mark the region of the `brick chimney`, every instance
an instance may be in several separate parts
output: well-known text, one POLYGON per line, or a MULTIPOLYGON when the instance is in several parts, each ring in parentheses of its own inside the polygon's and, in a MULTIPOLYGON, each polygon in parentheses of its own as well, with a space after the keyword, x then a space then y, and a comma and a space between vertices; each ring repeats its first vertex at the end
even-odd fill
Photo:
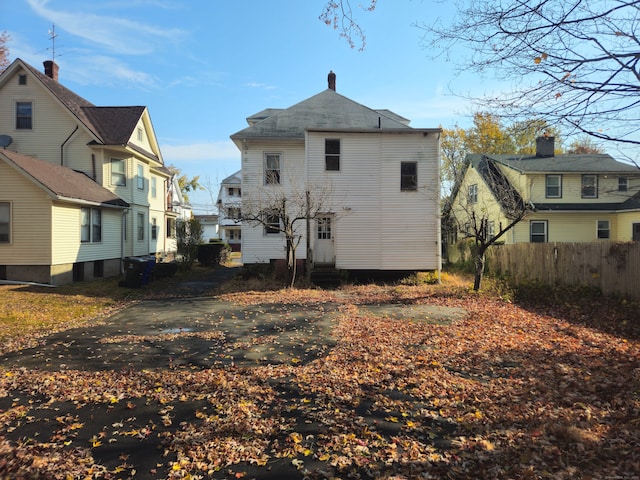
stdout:
POLYGON ((336 75, 333 71, 329 71, 331 72, 328 75, 328 88, 334 91, 336 91, 336 75))
POLYGON ((51 78, 56 81, 58 81, 58 74, 59 66, 52 60, 47 60, 43 62, 45 75, 51 78))
POLYGON ((554 140, 555 140, 553 136, 545 136, 547 135, 536 138, 536 157, 554 157, 554 147, 555 149, 554 140))

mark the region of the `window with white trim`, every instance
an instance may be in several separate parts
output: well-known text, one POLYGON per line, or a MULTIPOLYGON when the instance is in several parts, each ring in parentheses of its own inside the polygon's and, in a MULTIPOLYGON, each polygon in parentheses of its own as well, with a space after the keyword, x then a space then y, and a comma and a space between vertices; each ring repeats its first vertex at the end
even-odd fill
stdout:
POLYGON ((600 239, 609 239, 610 237, 610 224, 609 220, 598 220, 597 223, 597 238, 600 239))
POLYGON ((623 176, 619 176, 621 177, 618 177, 618 191, 624 192, 628 191, 628 177, 623 176))
POLYGON ((110 162, 111 168, 111 184, 115 186, 126 186, 126 164, 124 159, 111 158, 110 162))
POLYGON ((155 177, 151 177, 151 196, 154 198, 158 197, 157 196, 157 178, 155 177))
POLYGON ((137 188, 140 190, 144 190, 144 167, 142 164, 138 164, 137 167, 137 188))
POLYGON ((473 184, 468 186, 468 203, 473 204, 477 203, 478 199, 478 186, 477 184, 473 184))
POLYGON ((11 202, 0 202, 0 243, 11 243, 11 202))
POLYGON ((265 153, 265 184, 280 184, 281 180, 281 155, 278 153, 265 153))
POLYGON ((581 187, 582 198, 598 198, 598 176, 591 174, 583 174, 582 177, 582 189, 581 187))
POLYGON ((81 243, 98 243, 102 241, 102 217, 100 209, 96 208, 82 207, 80 214, 80 225, 81 243))
POLYGON ((562 198, 562 175, 554 174, 546 175, 545 194, 546 198, 562 198))
POLYGON ((331 217, 322 217, 318 218, 317 227, 317 239, 323 239, 330 240, 332 237, 332 230, 331 217))
POLYGON ((530 220, 530 243, 543 243, 548 241, 548 222, 545 220, 530 220))
POLYGON ((137 226, 136 224, 137 232, 137 240, 140 241, 144 241, 145 237, 145 227, 146 229, 145 221, 145 214, 141 212, 137 213, 137 226))
POLYGON ((29 101, 20 101, 16 103, 16 130, 31 130, 33 127, 33 103, 29 101))
POLYGON ((151 238, 152 240, 156 240, 158 237, 157 233, 158 231, 157 219, 156 218, 152 218, 151 234, 151 238))
POLYGON ((264 232, 269 235, 274 234, 280 234, 280 219, 278 215, 272 214, 266 214, 265 219, 265 228, 264 232))

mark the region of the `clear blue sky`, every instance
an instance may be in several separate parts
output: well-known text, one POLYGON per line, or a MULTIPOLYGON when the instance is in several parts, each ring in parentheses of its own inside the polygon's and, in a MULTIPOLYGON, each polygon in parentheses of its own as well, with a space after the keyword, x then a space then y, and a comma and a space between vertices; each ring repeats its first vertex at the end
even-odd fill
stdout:
MULTIPOLYGON (((450 94, 450 83, 454 80, 451 66, 443 60, 436 63, 429 59, 421 44, 422 31, 413 24, 432 21, 440 15, 447 15, 446 4, 428 0, 381 0, 373 13, 356 10, 357 19, 365 31, 367 41, 365 50, 352 49, 337 31, 318 20, 326 0, 0 0, 0 29, 10 33, 10 59, 21 58, 39 69, 53 55, 50 31, 55 25, 55 60, 60 65, 59 82, 97 105, 143 105, 148 106, 166 165, 174 165, 191 177, 199 174, 201 182, 214 190, 190 195, 196 213, 212 213, 219 181, 240 169, 240 154, 228 137, 246 126, 245 118, 267 107, 286 108, 327 88, 328 71, 337 73, 337 92, 371 108, 387 108, 411 120, 412 127, 467 126, 469 106, 450 94)), ((454 82, 454 90, 477 90, 483 87, 472 81, 465 87, 462 77, 454 82)), ((357 8, 358 0, 351 2, 357 8)))

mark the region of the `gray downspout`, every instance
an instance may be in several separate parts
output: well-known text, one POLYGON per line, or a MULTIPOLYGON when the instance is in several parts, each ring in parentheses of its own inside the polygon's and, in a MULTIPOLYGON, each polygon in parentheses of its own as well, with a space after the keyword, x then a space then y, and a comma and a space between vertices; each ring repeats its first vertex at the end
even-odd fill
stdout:
POLYGON ((64 167, 64 155, 63 150, 64 152, 64 147, 66 144, 71 138, 79 128, 77 124, 75 128, 71 133, 64 141, 61 145, 60 148, 60 165, 64 167))
POLYGON ((125 273, 124 263, 126 238, 125 236, 126 230, 126 224, 127 216, 129 212, 130 208, 125 208, 122 213, 121 230, 121 254, 120 273, 123 274, 125 273))

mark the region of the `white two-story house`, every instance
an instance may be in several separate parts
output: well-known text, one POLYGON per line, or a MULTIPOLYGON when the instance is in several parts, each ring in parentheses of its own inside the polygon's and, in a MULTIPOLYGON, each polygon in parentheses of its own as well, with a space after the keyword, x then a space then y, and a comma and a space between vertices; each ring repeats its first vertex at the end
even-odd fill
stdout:
POLYGON ((171 225, 177 215, 167 208, 167 189, 172 176, 165 167, 148 110, 145 106, 98 107, 63 86, 58 80, 58 65, 52 61, 44 61, 44 74, 18 58, 0 76, 0 221, 0 279, 58 284, 120 274, 124 257, 163 254, 176 247, 171 240, 171 225))
POLYGON ((230 136, 241 153, 242 191, 242 255, 244 264, 267 263, 285 259, 285 237, 274 226, 284 220, 269 214, 269 198, 280 198, 289 203, 299 202, 297 210, 305 219, 304 204, 308 202, 309 210, 322 208, 322 216, 314 215, 312 220, 297 222, 296 240, 299 244, 297 258, 304 259, 310 254, 313 264, 331 265, 340 270, 418 271, 416 270, 440 270, 439 164, 440 128, 410 128, 408 120, 388 110, 376 110, 358 103, 336 92, 335 74, 329 73, 327 89, 288 108, 263 110, 247 119, 249 126, 230 136), (244 221, 245 213, 255 207, 255 202, 264 202, 267 226, 244 221), (279 191, 284 195, 273 195, 279 191))
POLYGON ((229 245, 232 251, 237 252, 241 252, 241 220, 242 184, 241 171, 238 171, 222 180, 217 201, 218 209, 219 234, 221 239, 229 245))

